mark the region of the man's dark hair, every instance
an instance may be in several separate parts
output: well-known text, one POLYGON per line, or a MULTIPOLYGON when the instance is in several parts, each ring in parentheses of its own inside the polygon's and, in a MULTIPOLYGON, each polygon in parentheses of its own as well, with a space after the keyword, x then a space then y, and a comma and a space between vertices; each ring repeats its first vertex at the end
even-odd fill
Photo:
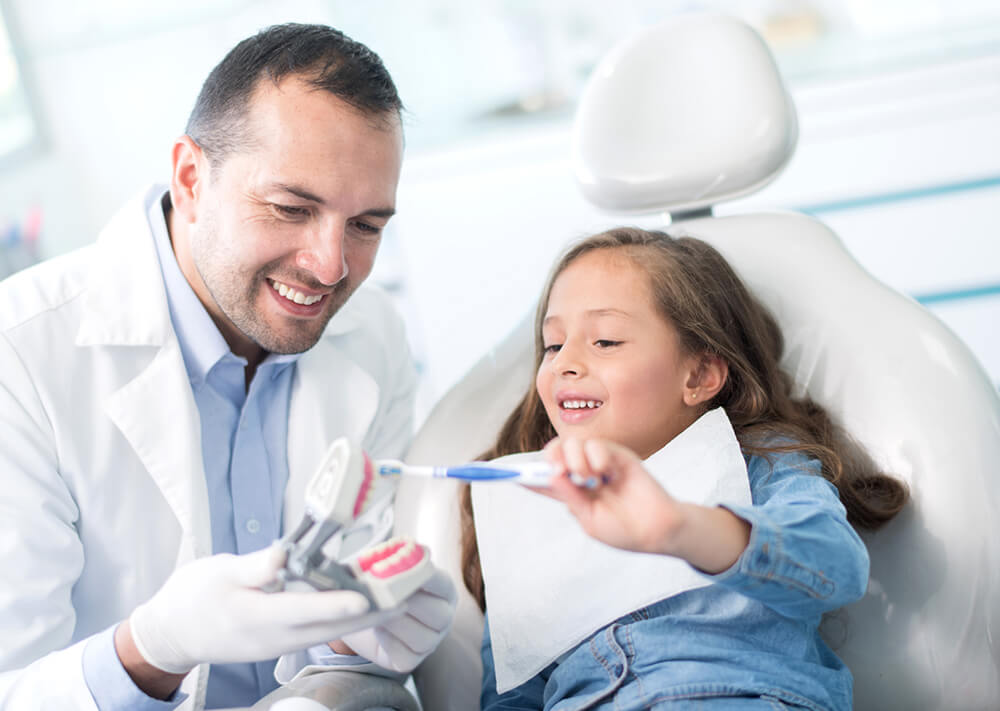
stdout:
POLYGON ((327 91, 377 122, 400 118, 403 106, 391 77, 377 54, 333 28, 323 25, 287 23, 266 28, 236 45, 211 72, 202 87, 184 131, 197 143, 213 163, 221 162, 231 153, 251 140, 246 123, 250 99, 260 80, 267 79, 277 84, 286 77, 297 76, 316 89, 327 91))

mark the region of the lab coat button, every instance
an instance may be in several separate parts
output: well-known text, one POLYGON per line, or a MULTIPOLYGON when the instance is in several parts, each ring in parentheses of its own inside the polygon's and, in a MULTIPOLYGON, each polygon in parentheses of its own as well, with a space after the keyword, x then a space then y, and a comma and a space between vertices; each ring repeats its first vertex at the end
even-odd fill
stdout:
POLYGON ((249 533, 254 534, 258 533, 261 527, 259 521, 255 519, 249 519, 246 523, 246 529, 249 533))

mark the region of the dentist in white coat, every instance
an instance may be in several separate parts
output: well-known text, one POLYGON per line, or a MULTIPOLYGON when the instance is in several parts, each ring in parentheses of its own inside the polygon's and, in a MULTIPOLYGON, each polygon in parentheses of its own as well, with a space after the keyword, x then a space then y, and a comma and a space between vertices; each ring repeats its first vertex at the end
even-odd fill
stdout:
POLYGON ((348 591, 261 593, 282 561, 268 544, 299 519, 304 486, 332 438, 347 434, 376 456, 399 457, 410 439, 415 376, 400 320, 380 293, 360 285, 372 268, 382 230, 393 213, 402 155, 401 103, 379 57, 331 28, 285 24, 244 40, 215 68, 202 89, 185 134, 173 145, 170 189, 153 188, 123 207, 92 245, 39 265, 0 284, 0 709, 193 709, 248 705, 275 688, 274 659, 289 652, 290 673, 306 662, 406 673, 431 652, 450 626, 456 600, 452 583, 440 572, 409 600, 408 614, 360 631, 356 618, 368 608, 362 597, 348 591))

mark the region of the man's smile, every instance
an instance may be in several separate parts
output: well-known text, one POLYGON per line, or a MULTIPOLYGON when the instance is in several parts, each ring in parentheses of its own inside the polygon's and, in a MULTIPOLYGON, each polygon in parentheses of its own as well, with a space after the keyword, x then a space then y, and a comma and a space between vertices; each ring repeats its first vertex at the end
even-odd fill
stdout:
POLYGON ((273 290, 289 301, 302 305, 309 306, 321 301, 327 294, 315 294, 309 295, 288 285, 273 279, 269 278, 267 279, 273 290))

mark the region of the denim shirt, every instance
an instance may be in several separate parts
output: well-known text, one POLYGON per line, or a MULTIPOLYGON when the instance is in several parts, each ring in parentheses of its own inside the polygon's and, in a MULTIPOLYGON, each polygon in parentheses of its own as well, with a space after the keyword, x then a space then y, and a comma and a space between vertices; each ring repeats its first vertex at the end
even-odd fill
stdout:
POLYGON ((849 670, 820 637, 818 629, 823 614, 859 599, 866 590, 870 563, 864 544, 848 522, 835 487, 821 476, 819 462, 797 452, 747 457, 753 506, 728 508, 751 524, 750 543, 731 569, 706 577, 714 584, 680 594, 635 611, 600 630, 523 685, 498 696, 487 622, 482 651, 484 673, 481 709, 566 711, 590 708, 639 709, 674 700, 718 699, 753 696, 769 697, 786 704, 824 711, 852 709, 852 678, 849 670))

